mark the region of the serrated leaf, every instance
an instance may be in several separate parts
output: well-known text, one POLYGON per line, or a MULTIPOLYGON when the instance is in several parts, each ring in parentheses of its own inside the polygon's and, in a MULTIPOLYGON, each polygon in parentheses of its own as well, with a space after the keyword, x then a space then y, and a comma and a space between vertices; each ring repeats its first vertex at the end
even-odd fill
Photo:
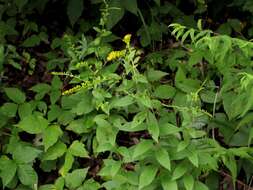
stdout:
POLYGON ((159 169, 155 166, 153 165, 149 165, 144 167, 143 167, 140 175, 139 182, 139 188, 138 188, 139 190, 149 185, 150 184, 151 184, 155 177, 158 170, 159 169))
POLYGON ((75 189, 80 186, 86 177, 88 170, 88 168, 84 168, 82 169, 77 169, 72 172, 67 174, 65 178, 66 187, 68 187, 70 189, 75 189))
POLYGON ((20 90, 17 88, 4 88, 4 90, 9 99, 10 99, 14 102, 18 104, 24 103, 26 99, 26 97, 24 93, 20 90))
POLYGON ((174 97, 176 93, 176 89, 173 87, 169 85, 161 85, 159 86, 155 89, 154 94, 157 98, 165 99, 169 99, 174 97))
POLYGON ((16 173, 17 167, 16 163, 12 160, 11 161, 8 157, 4 156, 0 158, 0 176, 2 180, 3 186, 4 187, 11 182, 11 181, 14 177, 16 173))
POLYGON ((110 177, 112 178, 117 174, 121 167, 121 162, 119 161, 115 161, 111 159, 106 159, 108 160, 104 160, 104 165, 105 165, 99 172, 99 176, 110 177))
POLYGON ((158 142, 159 134, 159 128, 157 120, 155 116, 152 112, 149 111, 147 117, 147 126, 148 130, 152 137, 156 142, 158 142))
POLYGON ((38 178, 37 174, 34 169, 33 169, 31 165, 27 164, 20 164, 18 167, 18 176, 20 180, 23 185, 32 186, 36 185, 38 182, 38 178))
POLYGON ((43 140, 43 144, 45 148, 45 150, 46 152, 48 148, 55 144, 58 140, 58 139, 63 133, 60 127, 61 126, 55 125, 54 125, 47 127, 43 132, 42 136, 43 140))
POLYGON ((184 185, 186 190, 193 190, 194 186, 194 179, 192 175, 185 175, 183 178, 184 185))
POLYGON ((67 148, 67 146, 63 143, 60 141, 58 141, 58 142, 48 149, 43 155, 42 160, 54 160, 60 157, 66 152, 67 148))
POLYGON ((142 155, 148 151, 153 147, 153 145, 152 141, 148 140, 143 140, 137 144, 133 151, 133 157, 134 159, 137 158, 137 157, 142 155))
POLYGON ((65 160, 64 164, 60 170, 59 171, 59 172, 64 178, 66 175, 72 167, 74 160, 74 158, 72 154, 68 152, 67 152, 65 156, 65 160))
POLYGON ((30 146, 23 146, 20 144, 18 145, 17 145, 12 154, 13 154, 13 159, 18 163, 30 163, 34 161, 37 156, 38 158, 38 156, 42 151, 30 146))
POLYGON ((26 132, 32 134, 38 134, 43 132, 44 130, 48 125, 49 124, 47 120, 40 116, 34 115, 29 115, 21 120, 17 125, 20 128, 26 132))
POLYGON ((171 166, 170 159, 168 152, 163 148, 161 148, 155 152, 156 160, 164 167, 170 171, 171 170, 171 166))
POLYGON ((85 148, 84 144, 76 140, 77 141, 74 141, 71 145, 68 150, 73 156, 82 157, 89 157, 88 153, 85 148))
POLYGON ((83 0, 69 0, 68 3, 67 7, 67 11, 68 17, 72 26, 74 26, 74 25, 78 19, 82 14, 84 6, 83 4, 83 0))
POLYGON ((173 172, 172 176, 172 180, 176 180, 183 176, 186 172, 188 167, 184 164, 182 163, 180 163, 180 165, 179 163, 173 172))

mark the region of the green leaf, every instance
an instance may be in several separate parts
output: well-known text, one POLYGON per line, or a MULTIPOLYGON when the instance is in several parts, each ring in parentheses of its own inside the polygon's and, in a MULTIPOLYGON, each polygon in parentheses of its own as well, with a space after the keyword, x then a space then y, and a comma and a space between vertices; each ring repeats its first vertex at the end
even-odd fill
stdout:
POLYGON ((42 158, 42 160, 54 160, 60 157, 66 152, 67 148, 65 144, 60 141, 57 142, 57 143, 50 147, 47 151, 48 152, 45 152, 42 158))
POLYGON ((161 148, 155 152, 156 160, 164 167, 170 171, 171 170, 171 166, 170 159, 168 152, 163 148, 161 148))
POLYGON ((84 6, 83 4, 83 0, 69 0, 68 2, 67 11, 68 17, 72 26, 74 26, 74 25, 78 19, 82 14, 84 6))
POLYGON ((45 151, 48 151, 46 150, 57 142, 59 137, 62 136, 63 133, 59 125, 54 125, 47 127, 43 132, 42 136, 43 140, 43 144, 45 148, 45 151))
POLYGON ((6 156, 2 156, 0 159, 0 176, 2 180, 3 186, 4 187, 9 184, 14 177, 16 173, 17 167, 16 163, 12 160, 11 160, 7 157, 6 156))
POLYGON ((39 45, 41 41, 39 36, 34 34, 33 35, 29 37, 23 42, 22 46, 27 47, 34 47, 39 45))
POLYGON ((29 115, 21 120, 17 125, 20 128, 26 132, 32 134, 38 134, 43 132, 44 130, 48 125, 48 121, 42 117, 41 116, 33 115, 29 115))
POLYGON ((31 115, 33 110, 32 107, 32 105, 30 103, 26 102, 24 103, 20 105, 19 104, 18 110, 18 114, 21 120, 25 117, 31 115))
POLYGON ((99 172, 99 176, 105 177, 109 177, 112 178, 117 174, 121 167, 121 162, 119 161, 115 161, 111 159, 107 159, 105 160, 104 161, 104 165, 105 165, 99 172))
POLYGON ((25 102, 26 98, 25 94, 20 90, 17 88, 5 88, 4 90, 9 99, 10 99, 15 102, 15 103, 20 104, 25 102))
POLYGON ((15 0, 15 3, 19 10, 19 13, 21 11, 23 7, 27 4, 28 0, 15 0))
POLYGON ((134 98, 128 95, 129 96, 127 96, 113 100, 111 103, 111 107, 116 107, 114 108, 119 107, 125 107, 130 105, 134 103, 134 98))
POLYGON ((159 86, 155 89, 154 94, 157 98, 164 99, 169 99, 174 97, 176 93, 176 89, 173 87, 169 85, 161 85, 159 86))
POLYGON ((152 141, 148 140, 143 140, 139 142, 135 147, 133 151, 133 157, 134 159, 137 158, 137 157, 142 155, 148 151, 153 148, 153 144, 152 141))
POLYGON ((152 182, 155 178, 156 174, 158 170, 159 169, 155 166, 153 165, 150 165, 143 167, 140 175, 139 182, 139 188, 138 188, 139 190, 142 189, 142 188, 147 186, 152 183, 152 182))
POLYGON ((176 181, 172 180, 168 177, 162 177, 161 182, 163 189, 164 190, 178 190, 178 186, 176 181))
POLYGON ((70 189, 75 189, 80 186, 86 177, 88 170, 88 168, 84 168, 82 169, 77 169, 72 172, 67 174, 65 178, 66 187, 68 187, 70 189))
POLYGON ((7 103, 9 102, 5 103, 0 107, 0 113, 1 113, 6 116, 9 117, 15 117, 16 115, 17 110, 18 106, 17 104, 13 103, 7 103))
POLYGON ((76 140, 70 145, 72 146, 70 146, 68 151, 74 156, 81 157, 89 157, 88 153, 85 148, 84 144, 76 140))
POLYGON ((130 0, 132 1, 127 0, 125 1, 123 1, 121 2, 124 8, 128 11, 136 15, 137 15, 138 8, 137 1, 138 0, 130 0))
POLYGON ((18 176, 22 184, 29 186, 33 186, 37 184, 38 182, 38 178, 37 174, 34 169, 33 169, 31 165, 27 164, 22 164, 18 165, 18 176))
POLYGON ((188 155, 188 158, 195 167, 199 167, 199 163, 198 165, 199 161, 197 152, 193 150, 193 153, 192 151, 189 157, 188 155))
POLYGON ((153 113, 149 111, 147 117, 147 126, 148 130, 152 137, 156 142, 158 142, 159 134, 159 128, 158 123, 156 117, 153 113))
POLYGON ((186 190, 193 190, 194 186, 194 179, 192 175, 185 175, 183 178, 184 185, 186 190))
POLYGON ((30 146, 23 146, 20 144, 18 144, 14 150, 13 153, 13 159, 18 163, 30 163, 34 161, 37 156, 38 158, 38 156, 42 151, 30 146))
POLYGON ((152 82, 154 81, 158 81, 165 76, 169 74, 167 73, 159 70, 155 70, 152 68, 147 71, 147 76, 148 80, 152 82))
POLYGON ((229 157, 223 160, 223 161, 225 165, 229 170, 231 173, 234 186, 235 184, 235 183, 237 175, 237 166, 236 161, 233 156, 229 156, 229 157))
POLYGON ((111 0, 109 4, 109 6, 111 9, 109 11, 109 17, 108 15, 106 25, 108 30, 114 27, 121 19, 124 15, 125 10, 124 9, 122 6, 122 1, 118 0, 111 0))
POLYGON ((65 160, 64 164, 60 170, 59 171, 59 172, 64 178, 66 175, 72 167, 72 166, 74 162, 74 158, 72 154, 68 152, 67 152, 65 156, 65 160))
POLYGON ((178 164, 173 172, 172 176, 172 180, 176 180, 183 176, 186 172, 188 168, 185 164, 181 163, 179 164, 178 164))
POLYGON ((206 185, 199 181, 197 181, 194 186, 194 190, 209 190, 209 189, 206 185))

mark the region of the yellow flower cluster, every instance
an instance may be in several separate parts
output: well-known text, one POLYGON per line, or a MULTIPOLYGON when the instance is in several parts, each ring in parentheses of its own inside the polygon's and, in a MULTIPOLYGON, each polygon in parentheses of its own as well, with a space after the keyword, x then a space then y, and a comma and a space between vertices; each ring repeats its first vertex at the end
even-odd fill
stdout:
POLYGON ((114 51, 110 52, 108 56, 107 57, 107 61, 111 61, 119 58, 124 56, 125 54, 125 50, 120 50, 122 51, 114 51))
POLYGON ((81 84, 74 87, 68 90, 62 92, 62 95, 67 95, 72 94, 79 91, 80 90, 87 87, 88 85, 88 83, 86 82, 85 82, 81 83, 81 84))
POLYGON ((128 34, 124 36, 123 41, 124 42, 128 45, 130 44, 131 38, 131 34, 128 34))

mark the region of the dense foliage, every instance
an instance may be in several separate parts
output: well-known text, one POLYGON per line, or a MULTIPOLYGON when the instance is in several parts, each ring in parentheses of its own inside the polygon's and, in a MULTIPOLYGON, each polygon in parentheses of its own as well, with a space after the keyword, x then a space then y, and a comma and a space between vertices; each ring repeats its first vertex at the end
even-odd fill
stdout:
POLYGON ((252 68, 253 44, 250 39, 253 35, 253 4, 251 0, 178 0, 172 1, 150 0, 9 0, 0 0, 0 166, 0 186, 4 189, 27 190, 96 190, 100 189, 115 190, 178 190, 208 190, 253 189, 253 163, 252 159, 253 121, 253 72, 252 68))

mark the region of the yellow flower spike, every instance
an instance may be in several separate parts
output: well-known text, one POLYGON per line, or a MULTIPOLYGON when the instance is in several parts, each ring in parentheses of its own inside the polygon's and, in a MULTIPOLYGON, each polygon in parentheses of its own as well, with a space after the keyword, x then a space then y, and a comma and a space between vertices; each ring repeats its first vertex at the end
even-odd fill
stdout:
POLYGON ((124 56, 125 52, 125 50, 120 50, 122 51, 113 51, 109 53, 107 57, 107 61, 111 61, 119 58, 124 56))
POLYGON ((124 36, 123 41, 124 42, 129 46, 130 45, 131 37, 133 35, 130 34, 128 34, 124 36))

